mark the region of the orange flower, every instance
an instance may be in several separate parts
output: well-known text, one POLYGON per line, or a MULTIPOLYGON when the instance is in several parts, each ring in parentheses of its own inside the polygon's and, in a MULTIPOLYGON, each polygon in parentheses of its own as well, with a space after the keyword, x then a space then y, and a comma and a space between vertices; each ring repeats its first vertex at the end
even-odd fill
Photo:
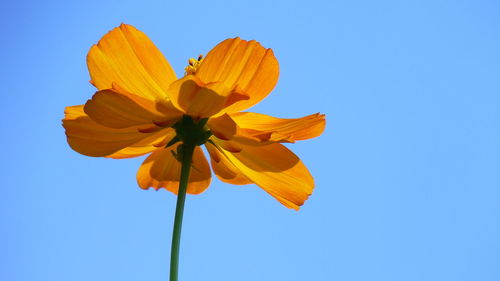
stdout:
MULTIPOLYGON (((288 208, 298 209, 313 191, 314 180, 300 159, 280 143, 290 143, 319 136, 325 127, 325 115, 315 114, 295 119, 282 119, 252 112, 240 112, 258 103, 271 92, 278 80, 279 66, 272 50, 263 48, 257 41, 247 41, 236 38, 224 40, 208 53, 206 58, 190 59, 184 77, 178 79, 168 62, 145 34, 129 25, 122 24, 105 35, 88 53, 87 62, 92 84, 99 90, 83 105, 66 107, 63 123, 69 145, 76 151, 87 156, 117 158, 130 158, 150 153, 138 171, 137 180, 141 188, 164 188, 177 194, 179 184, 181 164, 177 158, 179 148, 177 124, 184 119, 199 127, 204 137, 203 141, 210 155, 212 169, 219 179, 225 182, 240 185, 255 183, 288 208)), ((211 171, 200 146, 195 146, 187 193, 200 194, 210 185, 211 171)))

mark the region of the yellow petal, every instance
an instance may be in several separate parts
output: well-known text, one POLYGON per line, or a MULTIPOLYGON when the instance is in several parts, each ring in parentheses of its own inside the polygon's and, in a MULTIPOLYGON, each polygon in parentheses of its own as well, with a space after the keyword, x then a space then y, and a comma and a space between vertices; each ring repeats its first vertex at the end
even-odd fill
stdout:
MULTIPOLYGON (((142 164, 137 174, 137 180, 140 187, 144 189, 152 187, 158 190, 160 188, 164 188, 176 194, 177 194, 179 185, 181 167, 181 163, 173 156, 179 144, 166 148, 162 148, 152 153, 142 164)), ((192 166, 191 168, 187 193, 192 194, 198 194, 203 192, 209 186, 211 179, 211 173, 206 159, 201 148, 197 146, 194 153, 192 166)))
POLYGON ((85 114, 83 109, 83 105, 66 107, 65 112, 65 117, 63 120, 63 125, 66 130, 67 139, 70 146, 76 151, 84 155, 97 157, 126 158, 138 156, 148 153, 154 150, 158 149, 154 144, 164 141, 165 138, 171 139, 175 133, 172 128, 163 129, 154 133, 140 133, 136 127, 132 127, 123 129, 115 129, 103 126, 97 123, 85 114))
POLYGON ((168 99, 166 92, 170 83, 176 80, 175 73, 168 62, 157 48, 152 42, 144 33, 129 25, 123 24, 107 33, 96 45, 92 46, 87 56, 87 63, 91 79, 91 83, 100 90, 110 89, 114 82, 127 91, 151 100, 159 100, 168 99))
POLYGON ((207 142, 206 147, 211 157, 211 165, 214 172, 218 178, 222 181, 230 184, 239 185, 251 184, 253 182, 240 172, 227 158, 224 154, 219 151, 219 148, 207 142))
POLYGON ((205 83, 219 82, 224 84, 227 89, 249 96, 249 100, 241 100, 227 107, 223 112, 237 112, 255 105, 268 95, 276 85, 279 74, 279 65, 271 49, 266 49, 255 41, 246 41, 239 38, 228 39, 220 43, 209 52, 201 64, 195 75, 205 83))
POLYGON ((169 141, 175 137, 175 130, 171 128, 167 128, 160 131, 148 134, 149 136, 132 145, 122 149, 112 154, 105 156, 107 158, 120 159, 131 158, 141 156, 147 154, 165 146, 169 141))
POLYGON ((248 99, 248 97, 237 92, 228 91, 223 84, 215 82, 208 84, 203 83, 200 79, 192 75, 188 75, 171 84, 169 91, 169 95, 174 106, 192 117, 205 118, 212 116, 229 105, 244 99, 248 99))
POLYGON ((107 127, 116 128, 125 128, 133 126, 143 125, 162 124, 166 127, 172 124, 182 116, 182 113, 174 108, 167 109, 165 104, 162 108, 157 102, 125 92, 124 89, 112 89, 99 91, 85 104, 84 109, 85 113, 96 122, 107 127))
POLYGON ((262 188, 271 195, 288 208, 292 208, 298 210, 312 192, 314 187, 314 181, 310 173, 300 159, 293 153, 281 144, 276 143, 263 146, 258 146, 242 145, 243 148, 241 152, 235 153, 228 152, 223 149, 218 150, 233 166, 236 169, 247 178, 262 188))
POLYGON ((276 135, 273 136, 272 132, 263 132, 250 129, 242 129, 227 113, 215 118, 210 118, 207 124, 214 135, 221 140, 229 141, 233 144, 229 144, 229 142, 221 142, 220 145, 225 144, 233 146, 238 146, 234 142, 247 144, 252 145, 263 145, 268 144, 274 142, 283 141, 287 141, 286 137, 279 137, 276 135), (271 140, 272 135, 274 138, 271 140))
POLYGON ((234 147, 237 143, 241 143, 251 145, 265 145, 276 142, 293 142, 297 140, 303 140, 319 136, 323 132, 325 125, 325 120, 324 115, 316 114, 294 119, 281 119, 262 114, 252 113, 230 113, 209 119, 208 125, 213 134, 219 139, 232 142, 234 147))
POLYGON ((317 113, 300 118, 286 119, 279 118, 257 113, 243 112, 229 114, 230 117, 243 131, 250 130, 262 133, 271 133, 281 137, 285 136, 288 141, 303 140, 313 138, 321 135, 324 130, 326 122, 325 119, 325 115, 317 113))

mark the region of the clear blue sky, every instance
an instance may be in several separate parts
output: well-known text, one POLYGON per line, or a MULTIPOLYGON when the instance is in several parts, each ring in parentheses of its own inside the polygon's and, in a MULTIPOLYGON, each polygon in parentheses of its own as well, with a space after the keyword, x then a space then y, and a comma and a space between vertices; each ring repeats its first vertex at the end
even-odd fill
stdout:
POLYGON ((0 281, 167 280, 175 196, 165 191, 143 191, 136 185, 135 174, 143 159, 117 160, 85 157, 69 149, 60 120, 65 106, 84 103, 95 92, 89 81, 85 60, 87 50, 109 30, 125 22, 145 32, 163 52, 179 75, 189 58, 208 51, 219 41, 233 36, 257 40, 274 51, 281 65, 281 76, 275 91, 251 111, 292 118, 318 112, 327 114, 327 127, 322 137, 290 146, 302 158, 316 179, 316 190, 299 213, 285 208, 255 186, 234 187, 215 180, 204 194, 187 198, 181 251, 180 280, 255 281, 423 281, 500 281, 500 5, 495 1, 174 1, 1 1, 0 6, 0 74, 2 151, 0 197, 0 281))

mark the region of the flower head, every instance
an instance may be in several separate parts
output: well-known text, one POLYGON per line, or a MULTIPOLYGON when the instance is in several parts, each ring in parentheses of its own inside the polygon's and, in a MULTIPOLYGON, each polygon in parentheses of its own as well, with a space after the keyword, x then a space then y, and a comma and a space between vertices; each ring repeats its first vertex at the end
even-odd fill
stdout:
POLYGON ((83 105, 66 107, 63 122, 69 145, 76 151, 87 156, 117 158, 131 158, 151 153, 145 160, 138 171, 137 180, 141 188, 164 188, 175 193, 178 189, 181 165, 178 156, 181 143, 189 140, 196 143, 187 193, 200 194, 210 185, 211 171, 200 145, 205 145, 209 153, 212 169, 221 181, 238 185, 255 183, 287 207, 298 209, 313 191, 314 180, 300 159, 280 143, 290 143, 319 136, 325 127, 325 115, 315 114, 295 119, 282 119, 252 112, 240 112, 258 103, 269 94, 277 83, 279 72, 278 63, 271 49, 266 49, 257 42, 233 38, 222 41, 204 57, 189 60, 183 77, 178 80, 169 63, 146 35, 132 26, 123 24, 105 35, 88 53, 87 62, 92 84, 99 90, 83 105))

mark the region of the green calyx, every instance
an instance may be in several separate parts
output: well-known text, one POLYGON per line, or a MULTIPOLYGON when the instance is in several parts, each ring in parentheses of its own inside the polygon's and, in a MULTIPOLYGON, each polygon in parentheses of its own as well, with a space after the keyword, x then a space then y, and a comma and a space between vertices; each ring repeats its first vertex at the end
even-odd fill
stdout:
POLYGON ((212 135, 211 131, 205 128, 208 118, 201 119, 197 122, 190 116, 186 115, 182 115, 184 116, 176 123, 172 127, 176 132, 176 136, 165 146, 168 147, 180 141, 185 145, 189 145, 198 146, 203 144, 208 141, 209 137, 212 135))

